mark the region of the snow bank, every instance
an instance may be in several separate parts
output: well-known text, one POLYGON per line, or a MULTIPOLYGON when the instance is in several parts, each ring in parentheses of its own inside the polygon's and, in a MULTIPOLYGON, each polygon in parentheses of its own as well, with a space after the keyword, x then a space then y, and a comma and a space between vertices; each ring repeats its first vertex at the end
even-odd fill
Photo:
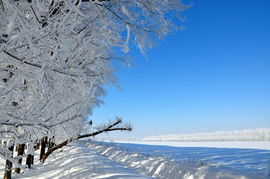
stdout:
POLYGON ((125 150, 121 150, 118 146, 111 145, 104 143, 93 142, 85 143, 85 141, 81 141, 89 148, 93 149, 102 155, 103 155, 114 161, 124 164, 137 169, 140 173, 162 179, 198 179, 216 179, 214 178, 223 179, 255 179, 265 178, 267 177, 251 174, 247 174, 242 172, 236 171, 226 167, 214 166, 200 162, 193 163, 187 162, 178 162, 172 159, 168 159, 163 157, 157 156, 148 156, 141 154, 135 153, 125 150))
MULTIPOLYGON (((35 165, 30 169, 25 171, 21 174, 12 174, 12 178, 17 179, 149 179, 153 177, 145 176, 132 169, 118 163, 112 161, 105 157, 101 156, 94 151, 88 148, 72 143, 74 144, 64 147, 51 155, 49 157, 43 165, 36 161, 35 165)), ((0 158, 0 178, 2 178, 4 167, 5 161, 0 158)))
POLYGON ((270 158, 270 142, 167 142, 145 141, 131 141, 129 142, 119 142, 113 143, 123 150, 128 150, 137 153, 150 156, 154 156, 158 155, 167 158, 172 158, 178 161, 184 162, 186 161, 190 162, 197 161, 202 161, 205 163, 210 163, 213 165, 221 165, 248 173, 258 174, 256 173, 264 174, 265 176, 269 175, 270 170, 269 166, 270 158))

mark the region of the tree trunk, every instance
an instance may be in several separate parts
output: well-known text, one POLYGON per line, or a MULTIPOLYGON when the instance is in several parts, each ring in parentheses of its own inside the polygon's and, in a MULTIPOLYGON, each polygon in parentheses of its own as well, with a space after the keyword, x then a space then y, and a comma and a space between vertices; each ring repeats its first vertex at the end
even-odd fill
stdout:
POLYGON ((53 137, 49 139, 48 146, 48 150, 49 150, 53 147, 55 146, 54 139, 54 137, 53 137))
MULTIPOLYGON (((11 179, 12 166, 12 162, 8 160, 6 160, 6 164, 5 168, 4 175, 3 179, 11 179)), ((12 153, 13 155, 14 146, 12 146, 8 148, 12 153)))
POLYGON ((40 141, 38 141, 36 145, 36 149, 35 147, 36 150, 40 149, 40 141))
POLYGON ((34 156, 30 154, 29 154, 26 159, 26 166, 27 164, 28 168, 31 168, 31 165, 35 164, 34 163, 34 156))
POLYGON ((34 164, 34 155, 31 155, 31 160, 30 161, 33 166, 34 164))
POLYGON ((40 154, 40 162, 42 160, 44 153, 45 155, 45 151, 47 144, 47 137, 45 137, 41 139, 41 140, 40 148, 41 146, 40 154))
MULTIPOLYGON (((24 153, 25 148, 25 144, 20 144, 18 147, 18 156, 22 156, 24 153)), ((18 167, 19 168, 15 168, 15 173, 20 173, 21 169, 18 167)), ((22 159, 19 159, 18 163, 21 164, 22 164, 22 159)))

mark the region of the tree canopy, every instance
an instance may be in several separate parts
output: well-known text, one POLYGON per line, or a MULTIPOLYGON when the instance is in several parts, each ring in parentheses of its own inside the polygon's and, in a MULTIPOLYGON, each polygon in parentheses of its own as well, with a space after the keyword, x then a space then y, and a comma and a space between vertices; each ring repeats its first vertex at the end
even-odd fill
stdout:
POLYGON ((153 40, 161 38, 170 32, 179 28, 174 22, 181 19, 181 11, 186 8, 180 0, 46 0, 0 0, 0 105, 0 140, 9 142, 5 145, 0 145, 0 157, 13 161, 16 160, 9 155, 8 146, 27 143, 33 146, 36 141, 46 136, 55 136, 59 141, 68 139, 73 136, 80 135, 84 122, 93 109, 101 103, 100 97, 104 94, 103 84, 115 82, 115 78, 113 72, 114 68, 112 64, 115 49, 118 48, 127 53, 131 44, 137 46, 142 52, 151 46, 153 40))

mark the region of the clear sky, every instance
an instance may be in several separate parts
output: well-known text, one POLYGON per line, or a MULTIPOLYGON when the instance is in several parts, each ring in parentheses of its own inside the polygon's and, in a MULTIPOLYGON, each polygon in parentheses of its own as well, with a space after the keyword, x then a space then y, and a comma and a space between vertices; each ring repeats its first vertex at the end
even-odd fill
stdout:
MULTIPOLYGON (((154 48, 147 51, 147 59, 140 55, 136 49, 132 49, 134 67, 122 67, 118 69, 117 76, 121 90, 111 86, 107 88, 108 93, 104 100, 105 104, 95 110, 91 118, 98 122, 102 122, 112 118, 116 115, 122 116, 133 124, 134 130, 128 137, 141 137, 153 135, 198 132, 204 132, 261 127, 270 127, 270 0, 193 0, 193 7, 183 12, 188 21, 183 24, 187 29, 169 35, 154 48)), ((192 1, 183 1, 187 3, 192 1)))

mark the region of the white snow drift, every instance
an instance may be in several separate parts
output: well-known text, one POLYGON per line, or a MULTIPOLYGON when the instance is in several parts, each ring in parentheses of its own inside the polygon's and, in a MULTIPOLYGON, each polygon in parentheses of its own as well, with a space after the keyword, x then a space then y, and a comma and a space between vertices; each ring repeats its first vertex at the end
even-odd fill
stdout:
POLYGON ((229 179, 255 179, 265 178, 267 177, 235 171, 229 168, 207 164, 200 162, 178 162, 172 159, 167 159, 163 157, 157 156, 146 156, 142 154, 137 153, 133 153, 129 151, 122 150, 116 146, 109 145, 104 143, 95 143, 91 142, 93 143, 84 144, 88 147, 96 151, 112 160, 129 166, 137 169, 140 173, 158 178, 165 179, 201 179, 213 179, 217 178, 220 179, 224 178, 229 179))

